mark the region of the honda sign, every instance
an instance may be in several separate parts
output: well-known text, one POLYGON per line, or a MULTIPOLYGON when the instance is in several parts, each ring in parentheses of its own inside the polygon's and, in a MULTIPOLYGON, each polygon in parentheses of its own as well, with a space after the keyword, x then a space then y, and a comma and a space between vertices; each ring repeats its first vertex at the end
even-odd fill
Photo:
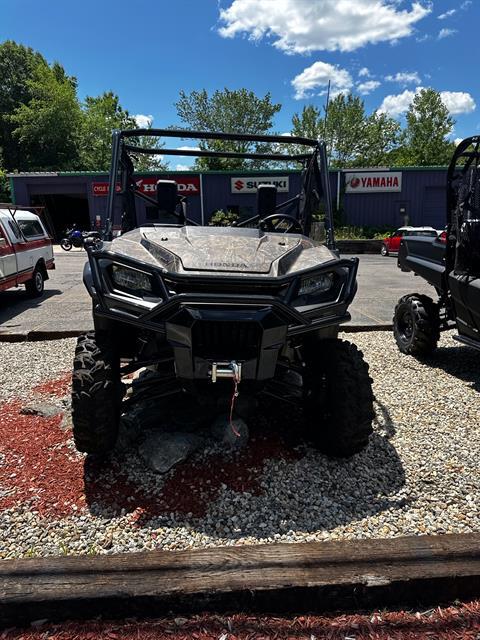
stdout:
MULTIPOLYGON (((198 175, 188 176, 181 176, 174 175, 170 176, 162 176, 162 179, 174 180, 177 184, 179 195, 199 195, 200 191, 200 179, 198 175)), ((156 184, 159 178, 157 177, 149 177, 145 178, 137 178, 135 181, 136 186, 142 193, 155 196, 156 190, 156 184)), ((109 189, 109 184, 106 182, 92 182, 92 192, 94 196, 107 196, 109 189)), ((117 191, 121 189, 117 184, 117 191)))

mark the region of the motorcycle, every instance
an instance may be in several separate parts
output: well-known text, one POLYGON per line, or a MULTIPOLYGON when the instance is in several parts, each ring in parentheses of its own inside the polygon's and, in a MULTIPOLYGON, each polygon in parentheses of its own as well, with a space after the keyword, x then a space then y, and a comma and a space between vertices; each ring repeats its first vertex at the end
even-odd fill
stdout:
POLYGON ((87 242, 93 242, 93 244, 97 244, 101 242, 101 237, 99 232, 95 231, 83 231, 73 228, 66 231, 66 235, 60 242, 61 248, 66 251, 70 251, 72 247, 83 248, 87 242))

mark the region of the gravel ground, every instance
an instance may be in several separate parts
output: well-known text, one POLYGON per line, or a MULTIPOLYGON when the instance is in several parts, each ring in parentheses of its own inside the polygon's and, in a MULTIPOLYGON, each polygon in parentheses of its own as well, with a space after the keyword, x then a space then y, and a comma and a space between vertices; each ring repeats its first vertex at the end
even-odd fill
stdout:
POLYGON ((6 427, 0 433, 0 558, 68 553, 109 553, 160 548, 177 549, 212 546, 468 532, 480 530, 479 400, 480 376, 478 353, 454 342, 444 333, 439 349, 427 364, 399 354, 390 333, 374 332, 347 336, 363 350, 371 369, 377 401, 375 432, 366 450, 347 461, 330 460, 296 439, 294 417, 286 412, 272 420, 272 413, 264 410, 250 425, 252 437, 244 452, 230 455, 216 448, 197 454, 162 477, 148 471, 133 450, 118 454, 109 462, 96 469, 72 448, 67 415, 42 418, 18 414, 27 396, 63 402, 74 341, 22 344, 0 344, 0 358, 11 365, 2 382, 3 403, 0 420, 6 427), (36 395, 28 391, 37 384, 36 395))
POLYGON ((70 369, 76 342, 76 338, 42 342, 26 342, 16 343, 0 342, 0 356, 2 364, 0 371, 0 401, 15 397, 28 398, 33 387, 46 380, 55 378, 70 369))

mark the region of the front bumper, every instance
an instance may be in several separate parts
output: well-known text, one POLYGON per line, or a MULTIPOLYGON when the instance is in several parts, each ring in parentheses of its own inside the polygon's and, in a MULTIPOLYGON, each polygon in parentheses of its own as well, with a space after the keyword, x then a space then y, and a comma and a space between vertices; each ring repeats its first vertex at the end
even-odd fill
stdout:
POLYGON ((84 273, 84 281, 94 301, 95 314, 100 317, 129 324, 161 334, 171 345, 174 351, 177 375, 182 378, 195 379, 209 379, 213 363, 236 361, 242 364, 242 379, 264 380, 273 377, 279 353, 288 338, 349 321, 350 316, 347 310, 356 292, 357 258, 334 260, 316 269, 314 273, 334 271, 342 275, 341 286, 324 302, 306 307, 301 314, 293 305, 302 278, 309 275, 312 270, 278 278, 256 277, 248 278, 213 275, 195 277, 162 272, 125 257, 100 250, 89 252, 89 262, 84 273), (111 262, 147 272, 154 279, 157 298, 136 298, 115 288, 108 271, 111 262))

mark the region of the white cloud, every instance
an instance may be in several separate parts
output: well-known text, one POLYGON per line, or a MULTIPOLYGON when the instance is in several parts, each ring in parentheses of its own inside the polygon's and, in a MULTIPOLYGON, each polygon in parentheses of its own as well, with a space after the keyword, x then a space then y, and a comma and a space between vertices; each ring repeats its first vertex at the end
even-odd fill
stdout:
POLYGON ((472 0, 466 0, 460 5, 460 9, 465 10, 467 10, 472 4, 472 0))
POLYGON ((463 139, 461 138, 455 138, 454 141, 455 146, 458 146, 463 139))
POLYGON ((153 115, 150 115, 138 114, 133 116, 137 124, 140 128, 147 128, 152 125, 153 119, 153 115))
MULTIPOLYGON (((378 110, 379 113, 387 113, 394 117, 401 115, 407 111, 416 94, 420 92, 423 87, 418 87, 414 90, 408 90, 396 95, 386 95, 378 110)), ((475 101, 469 93, 465 92, 459 92, 443 91, 439 93, 442 100, 452 116, 463 113, 469 113, 475 110, 476 106, 475 101)))
POLYGON ((392 82, 396 82, 404 86, 408 84, 419 84, 421 80, 417 72, 399 72, 394 75, 389 75, 385 77, 385 80, 392 82))
POLYGON ((455 9, 451 9, 439 15, 438 18, 439 20, 443 20, 455 14, 457 10, 455 9))
POLYGON ((175 167, 175 171, 191 171, 192 169, 192 167, 184 164, 177 164, 175 167))
POLYGON ((411 35, 414 25, 431 11, 431 6, 415 1, 411 4, 410 9, 400 10, 397 4, 388 0, 274 0, 233 0, 227 8, 220 10, 220 21, 224 24, 218 29, 221 36, 227 38, 243 34, 256 41, 266 38, 272 38, 274 46, 287 53, 305 53, 322 50, 333 51, 352 51, 369 43, 392 41, 411 35))
POLYGON ((185 145, 183 146, 177 147, 177 150, 184 151, 199 151, 200 149, 200 147, 185 145))
POLYGON ((444 29, 441 29, 438 35, 438 39, 443 39, 452 36, 458 32, 456 29, 442 28, 444 29))
POLYGON ((350 73, 346 70, 331 64, 318 61, 306 68, 291 81, 291 83, 295 90, 295 99, 303 99, 315 94, 324 95, 330 80, 331 84, 330 93, 333 97, 342 92, 348 92, 353 85, 353 82, 350 73))
POLYGON ((369 94, 380 86, 381 82, 374 80, 368 80, 368 81, 361 83, 357 84, 356 88, 359 93, 363 95, 367 95, 369 94))
POLYGON ((441 94, 442 101, 449 110, 452 115, 463 113, 470 113, 474 111, 476 107, 476 103, 470 94, 466 92, 459 92, 443 91, 441 94))
POLYGON ((418 87, 416 91, 408 90, 396 95, 386 95, 378 110, 379 113, 387 113, 393 117, 398 116, 407 111, 414 97, 416 92, 420 91, 422 87, 418 87))
POLYGON ((359 70, 358 75, 360 77, 368 77, 371 75, 369 69, 366 67, 364 67, 359 70))

